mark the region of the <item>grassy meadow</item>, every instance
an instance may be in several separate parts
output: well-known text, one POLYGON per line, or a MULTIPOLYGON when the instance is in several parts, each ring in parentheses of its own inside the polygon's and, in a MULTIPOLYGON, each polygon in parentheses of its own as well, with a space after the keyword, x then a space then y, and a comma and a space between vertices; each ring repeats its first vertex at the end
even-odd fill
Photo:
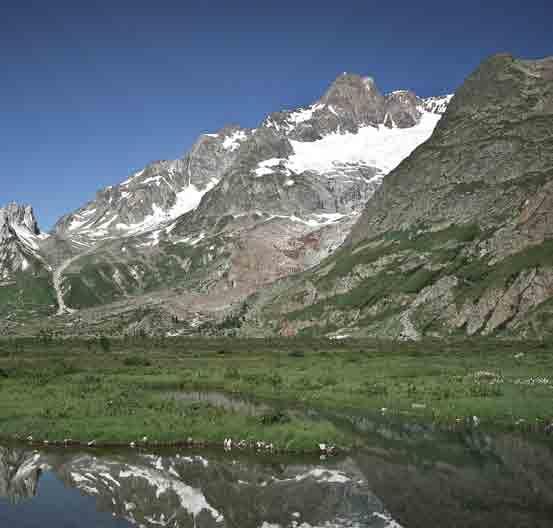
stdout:
POLYGON ((329 411, 360 412, 410 421, 432 422, 442 426, 474 426, 473 415, 481 427, 543 431, 553 418, 553 344, 512 342, 488 340, 432 341, 409 343, 367 340, 265 339, 136 338, 118 339, 60 340, 44 335, 35 339, 0 340, 0 437, 58 441, 68 438, 83 442, 126 443, 147 437, 149 442, 177 442, 189 439, 218 444, 228 437, 249 442, 263 441, 283 450, 316 450, 319 442, 350 448, 363 441, 358 435, 321 416, 314 418, 290 411, 298 405, 329 411), (177 397, 180 393, 195 390, 211 390, 239 394, 272 402, 270 411, 251 413, 227 409, 205 401, 190 401, 177 397))

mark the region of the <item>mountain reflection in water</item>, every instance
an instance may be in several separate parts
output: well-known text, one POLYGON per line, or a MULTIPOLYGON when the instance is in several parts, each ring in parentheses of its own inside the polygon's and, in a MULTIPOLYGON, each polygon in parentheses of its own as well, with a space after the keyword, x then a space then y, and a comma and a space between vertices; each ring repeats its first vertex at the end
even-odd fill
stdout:
MULTIPOLYGON (((20 522, 23 527, 45 526, 40 518, 32 519, 36 513, 26 507, 38 491, 37 499, 43 491, 41 479, 55 475, 56 479, 47 478, 44 487, 51 487, 57 479, 65 485, 65 493, 58 493, 56 500, 71 509, 84 507, 71 496, 72 487, 94 502, 99 512, 107 512, 133 526, 182 528, 189 527, 269 527, 280 526, 371 527, 380 528, 393 525, 381 502, 371 493, 361 472, 352 458, 311 464, 273 459, 259 460, 215 454, 167 453, 157 454, 130 452, 103 454, 55 450, 37 451, 14 448, 0 448, 0 491, 7 500, 0 503, 0 521, 9 510, 13 519, 16 511, 27 517, 20 522)), ((78 517, 74 526, 85 527, 113 525, 78 517)), ((60 508, 53 503, 52 509, 60 508)))
POLYGON ((514 435, 491 435, 478 431, 442 435, 426 430, 409 433, 380 425, 367 437, 367 445, 350 456, 326 460, 234 453, 175 451, 158 452, 43 449, 38 450, 22 447, 0 447, 0 526, 32 528, 100 528, 144 527, 197 528, 219 527, 256 528, 368 527, 373 528, 460 527, 543 528, 553 526, 553 456, 546 438, 532 440, 514 435))

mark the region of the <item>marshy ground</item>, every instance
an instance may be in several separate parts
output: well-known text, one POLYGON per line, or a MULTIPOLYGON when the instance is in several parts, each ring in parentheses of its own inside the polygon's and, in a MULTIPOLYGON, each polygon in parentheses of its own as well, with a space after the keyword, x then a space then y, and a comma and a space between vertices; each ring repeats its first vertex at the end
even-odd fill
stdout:
POLYGON ((365 413, 407 422, 432 423, 446 427, 474 427, 545 432, 553 418, 553 343, 496 341, 492 340, 428 341, 412 343, 367 340, 261 339, 140 338, 59 340, 45 334, 40 338, 0 340, 0 436, 57 441, 69 438, 81 442, 137 442, 147 436, 149 442, 176 442, 188 439, 223 444, 224 439, 272 443, 276 449, 313 450, 321 443, 353 448, 359 441, 357 433, 333 421, 332 413, 365 413), (241 395, 271 403, 253 411, 247 407, 222 405, 215 399, 197 399, 179 396, 195 390, 241 395), (321 414, 295 412, 301 407, 321 410, 321 414))

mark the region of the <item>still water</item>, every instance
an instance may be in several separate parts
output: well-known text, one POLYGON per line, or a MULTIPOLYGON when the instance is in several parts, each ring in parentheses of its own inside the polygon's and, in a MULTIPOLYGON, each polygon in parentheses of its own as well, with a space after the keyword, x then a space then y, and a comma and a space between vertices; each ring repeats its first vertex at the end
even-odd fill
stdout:
POLYGON ((0 528, 119 528, 128 527, 213 528, 217 527, 254 528, 370 527, 375 528, 456 527, 553 528, 553 454, 551 438, 488 433, 478 430, 450 433, 439 432, 430 427, 375 422, 368 418, 357 417, 351 421, 363 436, 365 447, 350 454, 325 460, 314 457, 297 458, 229 452, 188 450, 149 452, 136 450, 60 449, 36 449, 19 445, 0 446, 0 528))

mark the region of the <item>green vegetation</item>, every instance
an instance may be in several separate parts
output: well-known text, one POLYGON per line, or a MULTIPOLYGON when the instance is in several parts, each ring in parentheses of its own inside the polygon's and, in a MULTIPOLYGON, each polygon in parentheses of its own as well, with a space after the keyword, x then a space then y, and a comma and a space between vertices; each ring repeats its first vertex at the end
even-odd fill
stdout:
POLYGON ((538 245, 530 247, 504 259, 492 266, 488 266, 485 260, 475 260, 469 263, 460 265, 456 273, 464 281, 461 289, 462 297, 476 300, 483 294, 486 289, 493 287, 503 287, 513 282, 522 271, 542 266, 550 267, 553 260, 553 241, 546 241, 538 245))
POLYGON ((476 224, 452 225, 440 231, 422 231, 425 226, 404 231, 389 232, 383 238, 362 242, 351 250, 347 248, 341 249, 321 264, 315 274, 318 278, 316 284, 323 291, 327 291, 335 285, 337 280, 349 274, 356 276, 356 266, 372 266, 372 273, 366 278, 357 283, 349 292, 328 297, 316 304, 302 308, 287 314, 286 318, 291 321, 300 320, 309 320, 323 317, 327 309, 347 310, 365 308, 386 297, 403 294, 416 294, 451 270, 434 271, 424 266, 423 259, 409 267, 409 271, 401 272, 400 265, 411 258, 417 258, 422 254, 430 254, 432 262, 452 262, 460 266, 464 263, 455 261, 464 247, 483 235, 476 224), (377 261, 388 256, 387 261, 377 265, 377 261))
POLYGON ((34 339, 0 340, 0 434, 54 440, 69 438, 82 441, 131 442, 146 436, 153 441, 179 441, 191 437, 197 440, 222 443, 224 438, 270 441, 282 449, 312 450, 320 441, 345 446, 356 445, 358 434, 344 429, 332 420, 333 415, 353 412, 379 416, 385 407, 385 416, 405 420, 431 421, 447 426, 465 422, 466 417, 477 416, 484 427, 516 428, 525 427, 543 429, 552 419, 551 399, 553 387, 553 344, 506 342, 485 340, 402 343, 363 340, 285 339, 122 339, 58 340, 41 336, 34 339), (211 390, 251 397, 271 403, 271 410, 259 414, 222 407, 206 401, 194 401, 180 396, 198 390, 211 390), (300 405, 324 411, 317 419, 298 411, 300 405))
POLYGON ((10 317, 14 318, 26 319, 36 316, 44 316, 51 315, 57 309, 57 304, 55 292, 52 285, 50 276, 45 273, 42 275, 35 275, 28 273, 20 273, 11 283, 0 285, 0 317, 5 318, 10 317))
MULTIPOLYGON (((459 310, 466 302, 477 303, 488 289, 507 289, 522 273, 541 268, 550 269, 553 261, 553 241, 546 240, 496 262, 490 262, 490 257, 477 255, 474 244, 489 237, 492 231, 482 231, 476 224, 452 225, 439 231, 428 231, 428 226, 422 225, 403 231, 389 232, 378 238, 363 241, 352 249, 343 248, 323 262, 318 268, 308 273, 307 277, 312 279, 320 295, 314 304, 301 305, 307 291, 301 290, 293 295, 282 295, 283 302, 295 301, 297 305, 289 312, 277 299, 264 315, 277 321, 284 320, 295 325, 301 335, 327 335, 332 331, 347 327, 370 328, 367 334, 397 335, 394 319, 423 290, 445 277, 455 277, 459 280, 451 293, 459 310)), ((410 315, 421 335, 452 335, 458 329, 445 325, 422 306, 410 315)), ((551 328, 547 322, 551 313, 551 307, 547 305, 533 310, 531 322, 525 335, 540 337, 539 328, 551 328)), ((502 335, 503 328, 498 328, 497 333, 502 335)))
POLYGON ((124 293, 119 285, 115 281, 114 277, 118 274, 120 282, 125 284, 127 291, 135 291, 137 287, 136 281, 128 276, 128 271, 121 265, 111 264, 107 262, 97 263, 93 261, 91 257, 86 257, 82 259, 83 263, 78 272, 71 273, 67 273, 64 280, 67 285, 67 294, 64 299, 68 305, 77 308, 82 308, 115 301, 123 297, 124 293))
POLYGON ((108 250, 91 255, 86 255, 79 259, 76 263, 64 276, 67 292, 65 299, 68 306, 80 309, 115 302, 127 296, 155 290, 164 287, 194 289, 204 276, 206 266, 211 263, 215 266, 219 262, 229 258, 229 254, 224 252, 224 238, 210 238, 209 246, 214 248, 208 252, 201 244, 194 246, 183 244, 171 244, 161 241, 154 252, 146 258, 136 254, 130 247, 127 260, 119 260, 108 250))

